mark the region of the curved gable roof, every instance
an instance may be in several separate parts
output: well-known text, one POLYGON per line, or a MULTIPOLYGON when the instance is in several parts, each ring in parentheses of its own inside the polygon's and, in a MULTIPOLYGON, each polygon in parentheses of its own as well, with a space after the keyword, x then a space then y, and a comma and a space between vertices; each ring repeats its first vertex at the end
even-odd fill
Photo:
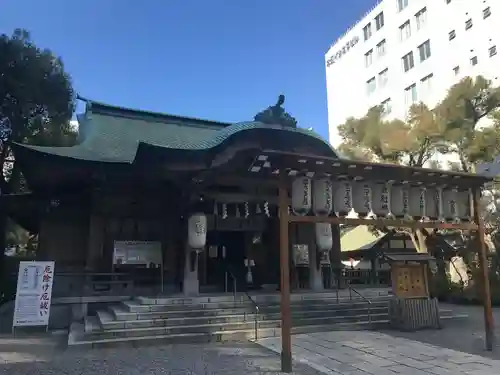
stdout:
POLYGON ((90 102, 86 114, 78 117, 81 135, 79 144, 71 147, 47 147, 16 144, 16 146, 36 152, 62 157, 86 161, 114 163, 134 163, 139 147, 172 150, 183 152, 201 152, 221 148, 231 140, 235 140, 252 133, 261 133, 265 139, 267 132, 273 133, 271 137, 267 137, 267 142, 275 143, 277 148, 283 148, 283 139, 278 135, 285 134, 295 138, 295 143, 299 143, 303 140, 318 149, 318 153, 326 156, 337 157, 335 150, 315 132, 300 128, 293 128, 276 125, 270 125, 254 121, 231 124, 171 115, 167 115, 108 106, 103 104, 90 102))

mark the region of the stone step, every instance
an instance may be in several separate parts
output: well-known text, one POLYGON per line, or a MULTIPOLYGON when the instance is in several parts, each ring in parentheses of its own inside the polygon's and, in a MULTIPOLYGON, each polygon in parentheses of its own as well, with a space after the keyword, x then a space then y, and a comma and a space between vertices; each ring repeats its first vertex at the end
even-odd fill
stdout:
MULTIPOLYGON (((139 304, 148 305, 199 305, 219 303, 248 302, 248 296, 244 293, 238 293, 234 296, 231 294, 211 296, 183 297, 138 297, 135 299, 139 304)), ((314 300, 319 301, 337 301, 337 292, 320 292, 322 293, 290 294, 291 303, 307 303, 314 300)), ((388 297, 392 295, 388 289, 359 289, 360 294, 369 299, 374 299, 382 297, 388 297)), ((280 294, 274 294, 269 295, 263 294, 254 294, 250 296, 257 304, 268 303, 280 303, 280 294)), ((339 291, 338 297, 339 301, 347 302, 353 300, 363 300, 363 298, 353 292, 350 295, 348 290, 344 289, 339 291)))
MULTIPOLYGON (((210 302, 203 304, 194 304, 190 305, 178 304, 160 304, 148 305, 142 304, 137 301, 126 301, 122 303, 127 312, 136 313, 163 312, 171 313, 176 312, 182 313, 186 311, 195 311, 197 312, 209 310, 226 310, 230 309, 235 310, 239 309, 254 312, 254 306, 250 301, 241 302, 210 302)), ((292 303, 290 308, 298 310, 302 309, 306 310, 325 309, 325 306, 344 308, 348 309, 354 304, 359 304, 368 305, 368 302, 363 300, 347 301, 337 303, 336 300, 312 300, 307 302, 297 303, 292 303)), ((270 302, 266 303, 259 303, 258 305, 261 310, 268 309, 266 310, 280 309, 280 302, 270 302)), ((388 302, 388 298, 377 298, 370 301, 373 306, 380 305, 387 306, 388 302)))
MULTIPOLYGON (((139 317, 138 315, 132 316, 132 319, 124 320, 122 319, 118 320, 113 313, 105 311, 98 311, 97 315, 100 323, 103 329, 119 329, 155 326, 176 326, 187 325, 212 324, 246 322, 254 322, 256 314, 252 313, 226 314, 213 316, 171 317, 150 318, 148 319, 143 316, 139 317)), ((291 311, 292 320, 298 322, 302 319, 309 318, 318 318, 343 317, 370 314, 387 314, 388 310, 387 307, 375 307, 371 308, 365 307, 359 308, 336 310, 296 311, 291 311)), ((280 320, 280 312, 265 313, 261 313, 257 315, 259 321, 270 320, 280 320)))
MULTIPOLYGON (((68 340, 68 348, 100 348, 122 346, 163 345, 170 344, 233 341, 255 340, 255 333, 254 329, 231 331, 217 331, 198 333, 167 334, 148 336, 100 338, 96 339, 87 339, 85 335, 83 324, 73 324, 68 340)), ((387 319, 370 323, 368 321, 355 323, 338 323, 330 325, 312 325, 292 327, 292 334, 296 334, 342 330, 352 330, 375 329, 379 327, 386 327, 388 323, 387 319)), ((281 336, 281 328, 262 328, 258 330, 258 338, 281 336)))

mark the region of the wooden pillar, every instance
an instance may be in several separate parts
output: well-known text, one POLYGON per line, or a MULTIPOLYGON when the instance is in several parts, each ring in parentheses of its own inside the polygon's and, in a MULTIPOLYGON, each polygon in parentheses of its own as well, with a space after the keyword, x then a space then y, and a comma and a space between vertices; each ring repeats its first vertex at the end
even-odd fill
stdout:
POLYGON ((484 311, 485 333, 485 346, 488 351, 492 351, 494 339, 494 324, 492 311, 492 307, 488 269, 487 249, 485 241, 485 232, 484 223, 479 210, 479 204, 481 193, 479 188, 475 188, 472 193, 472 208, 473 218, 478 227, 477 234, 477 240, 479 248, 479 261, 481 276, 482 295, 484 311))
POLYGON ((283 180, 279 188, 279 209, 280 231, 280 272, 281 312, 281 326, 282 330, 281 337, 282 342, 281 363, 282 372, 288 373, 292 372, 291 334, 290 289, 289 258, 289 225, 288 202, 288 190, 283 180))

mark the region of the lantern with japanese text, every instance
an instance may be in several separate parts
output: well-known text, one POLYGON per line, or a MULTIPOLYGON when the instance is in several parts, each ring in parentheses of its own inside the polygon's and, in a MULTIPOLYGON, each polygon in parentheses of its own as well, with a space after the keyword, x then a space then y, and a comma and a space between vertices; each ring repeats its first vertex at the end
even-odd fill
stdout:
POLYGON ((409 215, 413 217, 419 217, 421 218, 426 217, 426 189, 423 187, 410 187, 409 194, 409 215))
POLYGON ((297 215, 303 216, 308 214, 311 209, 312 202, 311 201, 311 178, 303 176, 295 179, 292 184, 292 208, 293 212, 297 215))
POLYGON ((426 216, 432 219, 442 218, 442 189, 438 187, 439 188, 427 188, 425 193, 426 203, 426 216))
POLYGON ((353 206, 356 213, 361 216, 366 216, 373 213, 372 208, 372 194, 371 183, 366 181, 359 182, 355 182, 353 185, 353 206))
POLYGON ((352 186, 349 181, 340 181, 335 184, 334 199, 334 209, 338 216, 347 216, 351 211, 353 207, 353 195, 352 186))
POLYGON ((443 215, 446 220, 452 220, 456 221, 459 217, 458 208, 457 206, 458 190, 453 188, 454 189, 447 189, 443 190, 443 215))
POLYGON ((472 219, 471 216, 471 192, 470 190, 466 190, 464 191, 459 191, 457 194, 457 206, 458 216, 461 220, 468 221, 472 219))
POLYGON ((372 200, 373 212, 378 216, 390 216, 392 211, 391 210, 391 188, 390 184, 386 183, 376 183, 372 185, 372 200))
POLYGON ((409 189, 407 185, 393 185, 391 188, 391 213, 397 217, 404 217, 409 215, 409 189))
POLYGON ((331 224, 327 223, 315 223, 315 234, 317 247, 320 252, 323 252, 331 250, 333 243, 332 229, 331 224))
POLYGON ((328 178, 322 178, 314 181, 313 184, 313 211, 315 215, 322 216, 326 216, 330 215, 333 209, 333 188, 332 181, 328 178))
POLYGON ((203 249, 206 243, 207 227, 207 219, 205 214, 201 213, 197 213, 190 216, 188 220, 188 244, 190 248, 194 249, 199 250, 203 249))

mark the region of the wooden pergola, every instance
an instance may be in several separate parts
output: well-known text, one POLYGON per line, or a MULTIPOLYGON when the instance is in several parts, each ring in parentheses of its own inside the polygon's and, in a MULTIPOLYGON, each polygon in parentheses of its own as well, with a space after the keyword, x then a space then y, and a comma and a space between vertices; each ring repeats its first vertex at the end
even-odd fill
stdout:
POLYGON ((484 225, 480 216, 478 203, 483 185, 491 180, 487 177, 471 174, 385 164, 362 162, 304 154, 271 150, 245 152, 243 157, 235 157, 233 162, 239 165, 238 171, 243 167, 247 168, 245 173, 228 173, 223 176, 218 173, 217 181, 229 180, 241 183, 257 183, 275 186, 279 189, 280 257, 282 349, 281 358, 283 372, 292 372, 290 291, 289 268, 289 223, 312 223, 325 222, 337 225, 367 225, 379 227, 396 227, 416 229, 428 228, 433 229, 448 229, 478 231, 479 260, 482 278, 481 283, 483 298, 486 336, 485 341, 486 349, 491 351, 493 344, 493 321, 487 263, 484 225), (311 177, 327 176, 334 180, 361 180, 378 182, 382 181, 421 186, 446 186, 471 191, 472 195, 470 206, 471 220, 459 222, 445 222, 437 220, 414 220, 391 218, 354 218, 331 216, 297 216, 289 213, 291 182, 296 178, 304 175, 311 177))

